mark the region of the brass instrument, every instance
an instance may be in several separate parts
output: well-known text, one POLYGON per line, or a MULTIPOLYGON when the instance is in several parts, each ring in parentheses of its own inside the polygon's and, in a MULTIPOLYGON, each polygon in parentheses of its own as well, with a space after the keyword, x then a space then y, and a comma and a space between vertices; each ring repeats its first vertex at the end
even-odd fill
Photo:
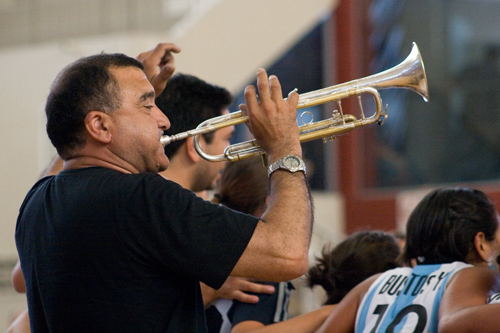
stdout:
MULTIPOLYGON (((383 110, 382 101, 378 89, 401 88, 412 90, 422 96, 424 100, 429 101, 428 88, 424 65, 416 43, 413 43, 412 50, 406 59, 396 66, 384 71, 370 76, 299 95, 298 109, 313 106, 332 101, 336 101, 340 111, 335 110, 332 117, 321 121, 313 122, 313 119, 299 127, 300 135, 300 143, 322 138, 325 143, 358 127, 378 122, 381 126, 387 117, 387 110, 383 110), (349 114, 343 115, 340 100, 354 95, 358 97, 361 113, 360 120, 349 114), (375 100, 376 111, 371 117, 366 118, 363 111, 360 95, 365 93, 371 95, 375 100)), ((207 120, 199 125, 196 129, 170 136, 164 136, 159 140, 164 146, 172 142, 194 136, 195 147, 199 155, 208 161, 217 162, 227 160, 232 162, 254 156, 266 154, 254 139, 232 145, 226 148, 224 154, 218 155, 209 155, 202 151, 199 141, 199 136, 222 128, 248 122, 248 116, 242 116, 242 111, 237 111, 207 120)), ((306 111, 301 116, 308 114, 313 115, 306 111)))

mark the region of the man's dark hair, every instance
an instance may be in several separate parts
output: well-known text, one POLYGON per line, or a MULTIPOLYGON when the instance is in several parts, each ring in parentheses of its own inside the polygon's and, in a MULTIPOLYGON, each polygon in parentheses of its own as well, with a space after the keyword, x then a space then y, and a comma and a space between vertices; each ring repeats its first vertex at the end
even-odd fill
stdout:
POLYGON ((483 232, 487 241, 493 240, 498 226, 495 207, 484 193, 480 190, 465 188, 441 188, 433 191, 426 195, 413 211, 410 216, 407 225, 407 237, 403 257, 404 262, 410 263, 412 259, 416 259, 418 263, 443 263, 455 261, 467 262, 474 249, 474 238, 478 232, 483 232))
MULTIPOLYGON (((155 103, 170 120, 171 126, 164 134, 171 135, 194 129, 202 122, 214 117, 220 116, 223 110, 231 104, 233 99, 230 92, 227 89, 210 84, 192 75, 180 74, 176 74, 169 80, 165 89, 156 99, 155 103)), ((165 146, 165 153, 170 158, 176 153, 179 148, 184 142, 184 140, 179 140, 165 146)), ((213 136, 213 132, 203 135, 206 142, 211 143, 213 136)))
POLYGON ((84 120, 89 111, 95 110, 106 112, 110 112, 120 107, 121 103, 120 89, 116 79, 109 70, 112 67, 135 67, 143 69, 143 65, 137 60, 122 54, 100 54, 82 58, 67 66, 57 77, 52 85, 45 107, 47 119, 47 132, 51 141, 61 158, 66 159, 70 158, 74 149, 85 145, 84 126, 84 120))
POLYGON ((323 247, 322 256, 318 258, 318 263, 309 269, 307 276, 309 286, 319 285, 323 287, 327 294, 327 300, 324 304, 334 304, 339 303, 346 294, 353 288, 367 278, 375 274, 384 272, 388 270, 401 266, 399 260, 400 252, 400 248, 396 240, 391 234, 381 231, 360 231, 353 234, 340 243, 331 251, 328 246, 323 247))

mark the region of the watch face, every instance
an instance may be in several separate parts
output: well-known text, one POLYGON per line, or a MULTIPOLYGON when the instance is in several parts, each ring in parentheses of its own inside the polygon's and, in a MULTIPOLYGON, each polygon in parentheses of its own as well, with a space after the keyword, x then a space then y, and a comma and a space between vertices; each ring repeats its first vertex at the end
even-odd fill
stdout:
POLYGON ((275 171, 278 169, 284 169, 289 171, 293 173, 299 171, 303 171, 305 175, 306 170, 305 166, 301 159, 299 157, 292 155, 290 155, 285 157, 281 158, 270 165, 268 171, 268 176, 269 176, 275 171))
POLYGON ((294 169, 299 167, 300 165, 300 161, 297 157, 293 156, 289 156, 284 160, 284 164, 289 168, 294 169))

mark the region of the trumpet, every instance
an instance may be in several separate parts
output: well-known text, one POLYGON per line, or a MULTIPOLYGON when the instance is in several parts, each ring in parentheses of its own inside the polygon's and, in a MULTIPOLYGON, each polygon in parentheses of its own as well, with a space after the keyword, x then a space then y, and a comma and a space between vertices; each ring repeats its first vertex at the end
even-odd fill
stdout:
MULTIPOLYGON (((393 88, 402 88, 416 92, 427 102, 429 97, 428 88, 424 65, 417 44, 413 43, 411 52, 401 63, 387 70, 370 76, 299 95, 297 109, 309 107, 336 100, 339 110, 333 110, 331 118, 315 122, 311 113, 305 110, 300 117, 304 125, 299 126, 300 143, 322 138, 324 143, 347 133, 356 128, 375 123, 382 125, 387 118, 387 108, 383 109, 382 101, 378 90, 393 88), (359 120, 355 115, 343 114, 341 100, 352 96, 357 96, 361 110, 359 120), (375 113, 369 117, 365 117, 361 100, 361 94, 367 94, 373 97, 375 105, 375 113), (307 114, 313 118, 305 124, 301 118, 307 114)), ((201 147, 199 140, 200 135, 226 127, 248 122, 248 117, 242 115, 242 111, 236 111, 228 114, 206 120, 195 129, 170 136, 162 136, 160 141, 164 146, 178 140, 194 137, 194 145, 196 150, 201 157, 212 162, 230 161, 234 162, 242 159, 265 154, 264 150, 260 147, 256 140, 251 140, 231 145, 225 149, 224 153, 219 155, 211 155, 204 152, 201 147)))

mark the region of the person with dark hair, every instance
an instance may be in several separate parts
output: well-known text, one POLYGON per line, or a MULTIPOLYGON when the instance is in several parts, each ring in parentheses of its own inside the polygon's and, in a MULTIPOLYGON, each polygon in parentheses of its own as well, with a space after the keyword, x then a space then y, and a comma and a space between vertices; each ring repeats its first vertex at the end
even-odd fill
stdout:
MULTIPOLYGON (((209 119, 229 113, 228 108, 233 99, 229 91, 224 88, 210 84, 194 76, 185 74, 176 74, 170 80, 164 91, 156 99, 156 104, 170 120, 171 126, 164 134, 171 135, 194 129, 201 123, 209 119)), ((200 157, 194 147, 193 137, 187 139, 175 141, 165 146, 165 153, 170 160, 169 168, 161 173, 162 175, 186 188, 198 193, 207 190, 213 190, 224 166, 224 162, 209 162, 200 157)), ((200 143, 205 152, 217 155, 223 154, 224 150, 230 143, 230 139, 234 132, 234 126, 230 126, 204 134, 200 137, 200 143)))
MULTIPOLYGON (((164 134, 172 135, 194 129, 203 121, 229 113, 228 108, 234 98, 227 89, 214 85, 192 75, 178 73, 168 80, 168 84, 160 95, 156 97, 155 103, 162 112, 169 118, 171 126, 164 134)), ((200 157, 194 147, 193 137, 182 140, 175 141, 165 146, 165 153, 169 159, 169 167, 159 174, 206 199, 206 192, 215 188, 216 183, 225 164, 224 162, 209 162, 200 157)), ((270 286, 250 282, 246 279, 235 277, 229 277, 222 287, 216 290, 201 283, 202 294, 205 307, 218 298, 238 299, 243 302, 255 303, 259 301, 259 297, 245 292, 262 293, 273 293, 275 289, 270 286)), ((201 135, 200 142, 205 152, 216 155, 223 154, 224 150, 230 143, 230 139, 234 131, 234 125, 201 135)))
MULTIPOLYGON (((156 104, 171 121, 171 126, 164 134, 171 135, 193 129, 204 121, 221 115, 228 112, 228 108, 234 100, 231 94, 227 89, 209 83, 195 76, 181 73, 177 73, 169 80, 168 84, 164 90, 155 100, 156 104)), ((180 147, 187 139, 172 142, 165 147, 165 153, 169 158, 173 157, 180 147)), ((212 142, 214 136, 217 131, 213 131, 202 135, 206 142, 212 142)))
POLYGON ((245 159, 235 163, 227 163, 222 174, 212 201, 238 211, 257 216, 261 216, 267 207, 269 200, 269 180, 262 159, 258 156, 245 159))
POLYGON ((364 281, 347 294, 329 316, 318 332, 329 332, 333 329, 338 332, 490 332, 498 329, 500 322, 497 305, 486 304, 486 300, 498 287, 499 277, 497 272, 489 267, 489 263, 497 257, 500 250, 500 239, 499 216, 493 204, 483 192, 475 189, 450 187, 432 191, 418 204, 409 217, 406 230, 407 240, 402 256, 403 260, 410 266, 413 260, 418 264, 414 267, 400 267, 376 275, 364 281))
MULTIPOLYGON (((101 54, 83 58, 66 67, 58 76, 50 91, 46 107, 48 135, 64 161, 64 169, 56 175, 43 178, 32 187, 21 206, 16 227, 16 244, 26 286, 31 329, 36 332, 202 332, 207 330, 199 281, 217 290, 229 275, 263 280, 284 281, 299 277, 307 271, 309 246, 312 224, 310 197, 304 168, 295 170, 284 165, 270 174, 272 200, 261 219, 203 200, 190 191, 158 174, 169 165, 160 140, 164 130, 170 127, 169 119, 156 107, 154 99, 164 88, 174 69, 173 53, 181 51, 174 45, 166 43, 139 56, 141 62, 120 54, 101 54)), ((240 107, 248 117, 252 133, 268 155, 271 165, 275 166, 291 155, 300 162, 302 153, 296 119, 297 93, 293 92, 284 100, 277 76, 268 76, 263 68, 257 71, 257 89, 249 85, 245 90, 246 104, 240 107)))
MULTIPOLYGON (((209 332, 217 333, 270 332, 311 332, 322 323, 333 307, 329 306, 288 320, 288 307, 293 286, 290 282, 266 282, 275 287, 276 293, 269 295, 259 295, 259 302, 255 304, 244 303, 238 300, 222 299, 217 300, 206 310, 209 332)), ((228 162, 223 172, 212 201, 238 211, 256 216, 261 216, 269 204, 269 181, 266 170, 260 157, 252 157, 233 163, 228 162)))
POLYGON ((393 236, 383 231, 361 231, 353 234, 340 243, 332 250, 326 245, 322 252, 322 256, 318 259, 318 263, 310 268, 307 274, 308 285, 312 287, 319 284, 326 291, 327 297, 325 304, 338 304, 348 292, 358 284, 377 273, 381 273, 394 268, 401 266, 398 260, 401 251, 397 242, 393 236))

